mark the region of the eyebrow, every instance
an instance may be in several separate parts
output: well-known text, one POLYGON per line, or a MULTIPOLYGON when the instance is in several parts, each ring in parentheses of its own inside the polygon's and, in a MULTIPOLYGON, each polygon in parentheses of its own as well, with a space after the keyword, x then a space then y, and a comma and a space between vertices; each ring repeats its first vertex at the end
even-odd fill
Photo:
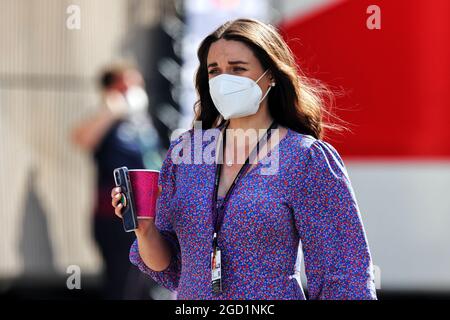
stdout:
MULTIPOLYGON (((238 60, 234 60, 236 61, 228 61, 228 64, 232 65, 243 64, 247 64, 249 63, 244 61, 238 60)), ((219 65, 215 62, 208 64, 207 68, 213 67, 217 67, 219 65)))

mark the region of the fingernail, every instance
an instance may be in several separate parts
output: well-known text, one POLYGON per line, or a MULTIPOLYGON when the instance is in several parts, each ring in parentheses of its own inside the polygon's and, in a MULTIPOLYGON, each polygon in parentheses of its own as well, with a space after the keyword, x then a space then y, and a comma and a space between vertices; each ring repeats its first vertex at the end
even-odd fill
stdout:
POLYGON ((120 190, 120 187, 118 187, 114 190, 117 192, 121 191, 120 190))

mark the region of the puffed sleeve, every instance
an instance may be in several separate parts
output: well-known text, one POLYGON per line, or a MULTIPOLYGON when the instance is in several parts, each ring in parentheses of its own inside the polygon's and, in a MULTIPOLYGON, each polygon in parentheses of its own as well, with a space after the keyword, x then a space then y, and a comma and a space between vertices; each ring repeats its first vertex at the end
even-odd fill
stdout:
POLYGON ((304 160, 294 162, 294 183, 290 201, 294 215, 295 224, 301 240, 304 257, 305 269, 309 299, 340 300, 354 299, 359 300, 376 299, 376 294, 373 273, 373 266, 367 240, 355 196, 346 170, 343 162, 337 151, 329 144, 321 140, 315 140, 308 148, 304 160))
POLYGON ((157 208, 155 220, 155 225, 160 232, 164 239, 168 240, 172 253, 172 257, 170 263, 166 269, 161 271, 154 271, 147 266, 142 259, 139 253, 137 238, 134 242, 131 247, 129 256, 131 263, 138 267, 141 271, 147 274, 160 285, 172 291, 176 291, 178 286, 181 272, 181 252, 177 236, 173 228, 173 213, 170 205, 172 197, 175 192, 175 179, 176 165, 172 162, 171 153, 174 146, 181 140, 179 138, 172 141, 162 165, 158 181, 158 184, 162 186, 162 191, 157 202, 157 208))

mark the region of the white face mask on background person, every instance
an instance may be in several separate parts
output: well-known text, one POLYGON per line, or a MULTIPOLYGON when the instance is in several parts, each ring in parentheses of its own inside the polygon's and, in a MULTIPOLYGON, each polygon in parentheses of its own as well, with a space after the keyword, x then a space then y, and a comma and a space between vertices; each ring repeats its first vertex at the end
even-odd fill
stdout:
POLYGON ((127 90, 125 94, 125 98, 128 104, 130 110, 128 111, 131 113, 138 113, 147 112, 147 108, 149 103, 148 97, 146 92, 142 87, 138 86, 132 86, 127 89, 127 90))
POLYGON ((271 88, 270 86, 262 99, 262 91, 258 84, 259 80, 267 73, 268 69, 255 81, 247 77, 224 74, 219 75, 209 80, 210 95, 217 109, 222 115, 225 120, 232 118, 237 118, 255 114, 258 111, 260 103, 265 99, 271 88))

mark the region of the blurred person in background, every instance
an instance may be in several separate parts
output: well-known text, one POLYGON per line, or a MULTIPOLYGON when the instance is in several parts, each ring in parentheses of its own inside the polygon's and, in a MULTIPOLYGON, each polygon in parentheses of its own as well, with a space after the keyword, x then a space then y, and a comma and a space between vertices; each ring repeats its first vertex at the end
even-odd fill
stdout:
POLYGON ((146 140, 150 139, 151 127, 147 112, 148 104, 148 97, 143 88, 144 82, 141 73, 131 65, 121 63, 105 69, 99 77, 99 84, 101 92, 101 106, 94 115, 74 128, 72 136, 74 142, 88 152, 91 152, 96 165, 97 173, 97 191, 94 212, 94 235, 103 257, 105 265, 105 271, 103 291, 103 297, 107 299, 139 298, 145 296, 145 282, 138 282, 143 290, 126 286, 127 278, 133 278, 133 272, 127 260, 129 248, 134 239, 134 234, 124 232, 122 224, 115 219, 110 204, 110 190, 114 186, 113 171, 116 167, 126 166, 130 168, 146 168, 143 158, 145 150, 143 146, 146 140))

